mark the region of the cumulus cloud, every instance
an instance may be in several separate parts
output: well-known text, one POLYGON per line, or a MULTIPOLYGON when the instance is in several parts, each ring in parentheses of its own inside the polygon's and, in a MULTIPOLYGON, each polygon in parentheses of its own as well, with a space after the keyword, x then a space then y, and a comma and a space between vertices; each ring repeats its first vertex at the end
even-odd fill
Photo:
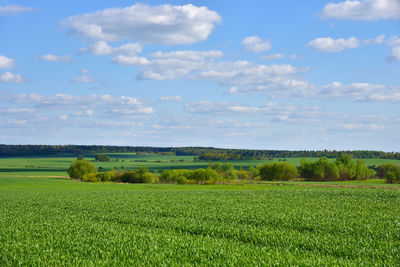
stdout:
POLYGON ((400 63, 400 38, 396 35, 392 36, 389 38, 385 39, 385 35, 382 34, 377 37, 373 39, 366 40, 362 43, 367 44, 385 44, 391 47, 392 47, 391 53, 388 59, 392 61, 399 61, 400 63))
POLYGON ((176 96, 161 96, 160 99, 162 101, 166 101, 175 102, 183 100, 181 99, 183 98, 179 95, 174 95, 176 96))
POLYGON ((235 62, 224 62, 214 63, 209 67, 201 71, 197 76, 199 78, 213 80, 224 86, 229 86, 231 94, 244 93, 258 91, 268 91, 271 96, 284 96, 289 97, 303 94, 302 91, 309 88, 309 83, 298 77, 298 75, 309 70, 295 67, 289 64, 275 65, 260 65, 245 61, 237 61, 235 62))
POLYGON ((94 83, 107 84, 106 82, 94 79, 89 73, 89 70, 87 69, 83 69, 80 71, 81 75, 74 78, 69 81, 69 82, 74 83, 80 83, 87 84, 94 83))
POLYGON ((6 108, 0 109, 0 114, 14 115, 17 114, 31 114, 35 112, 35 109, 31 108, 23 108, 17 107, 19 108, 6 108))
POLYGON ((385 42, 385 35, 383 34, 381 35, 380 35, 373 39, 369 39, 364 41, 363 43, 368 45, 369 44, 381 44, 385 42))
POLYGON ((387 40, 387 43, 388 45, 393 47, 400 46, 400 38, 396 35, 392 36, 387 40))
POLYGON ((210 10, 206 7, 198 7, 190 4, 179 6, 166 4, 158 6, 151 6, 144 4, 137 4, 123 8, 111 8, 74 16, 68 18, 63 21, 63 25, 69 28, 71 33, 84 38, 94 39, 108 41, 133 40, 142 43, 175 44, 189 44, 201 41, 206 40, 213 30, 216 24, 220 23, 221 19, 217 12, 210 10))
POLYGON ((219 51, 198 51, 182 50, 184 51, 160 52, 160 51, 149 55, 149 58, 144 57, 119 55, 110 60, 114 63, 122 65, 131 65, 140 67, 139 71, 138 78, 143 79, 161 80, 172 79, 193 79, 193 74, 198 71, 207 67, 216 58, 220 57, 224 54, 219 51))
POLYGON ((333 83, 323 86, 316 92, 316 97, 323 97, 327 98, 336 97, 348 97, 355 101, 381 101, 400 102, 400 93, 397 88, 393 87, 389 87, 385 85, 379 84, 361 83, 343 84, 339 82, 333 82, 333 83))
POLYGON ((23 104, 27 108, 34 108, 39 111, 54 110, 60 110, 64 114, 68 111, 74 111, 73 115, 80 110, 84 110, 78 114, 91 116, 95 113, 102 113, 108 114, 112 112, 116 114, 119 110, 121 114, 149 114, 154 113, 154 109, 152 107, 148 106, 146 102, 138 98, 133 97, 121 96, 120 97, 108 95, 97 95, 77 96, 65 94, 59 94, 48 96, 37 94, 16 94, 8 95, 3 93, 1 96, 1 100, 14 104, 23 104))
POLYGON ((82 53, 88 53, 92 54, 96 56, 103 56, 113 54, 118 54, 131 56, 141 52, 142 50, 142 45, 141 45, 137 43, 129 43, 122 45, 119 47, 114 47, 110 46, 107 42, 103 41, 99 41, 87 47, 83 48, 82 48, 77 52, 82 53))
POLYGON ((0 6, 0 15, 3 14, 16 14, 25 12, 34 11, 35 9, 31 7, 22 6, 18 5, 10 5, 8 6, 0 6))
POLYGON ((386 125, 378 124, 370 124, 366 123, 362 124, 353 123, 350 123, 346 124, 337 124, 338 129, 339 128, 342 128, 348 130, 365 130, 369 131, 374 130, 383 130, 387 128, 387 126, 386 125))
POLYGON ((72 60, 71 56, 58 56, 51 54, 47 54, 38 58, 38 60, 50 62, 70 62, 72 60))
POLYGON ((399 61, 400 63, 400 46, 398 47, 396 47, 392 48, 391 55, 390 54, 390 59, 397 61, 399 61))
POLYGON ((5 83, 20 83, 24 81, 23 77, 22 76, 18 74, 14 74, 10 72, 6 72, 1 75, 0 76, 0 82, 5 83))
POLYGON ((382 19, 400 19, 400 1, 396 0, 347 0, 337 3, 329 3, 325 6, 320 15, 324 18, 329 19, 339 19, 362 20, 368 20, 370 21, 382 19))
MULTIPOLYGON (((303 90, 309 87, 307 82, 295 76, 308 70, 307 68, 301 69, 288 64, 278 65, 260 65, 245 61, 237 61, 231 62, 225 61, 217 62, 216 59, 222 57, 223 53, 217 50, 205 51, 198 51, 182 50, 184 51, 160 52, 156 52, 149 55, 148 58, 135 56, 131 57, 122 55, 112 58, 112 62, 117 64, 138 66, 139 70, 138 79, 158 80, 177 79, 195 80, 202 79, 212 80, 222 85, 231 87, 231 93, 240 93, 252 91, 265 91, 275 89, 280 90, 289 88, 297 90, 303 90)), ((299 94, 299 92, 295 92, 294 95, 299 94)))
POLYGON ((150 60, 145 57, 135 56, 131 56, 119 55, 117 56, 112 58, 111 61, 112 62, 116 64, 123 65, 139 66, 148 65, 150 64, 150 60))
POLYGON ((86 75, 81 75, 83 76, 79 76, 74 78, 70 80, 70 82, 75 83, 92 83, 97 81, 92 78, 86 75))
POLYGON ((267 103, 261 106, 252 106, 228 102, 215 102, 207 100, 208 101, 203 101, 187 103, 185 105, 185 111, 189 113, 213 115, 235 115, 233 116, 242 115, 246 116, 253 115, 266 116, 273 121, 285 121, 299 118, 300 116, 309 117, 315 117, 322 111, 318 106, 303 106, 289 105, 287 104, 283 105, 275 103, 267 103))
POLYGON ((165 59, 174 59, 193 60, 203 60, 206 58, 219 58, 223 56, 223 52, 221 51, 215 50, 203 51, 199 51, 183 50, 185 51, 181 51, 163 52, 160 51, 150 54, 151 59, 152 58, 165 59))
POLYGON ((310 41, 308 45, 315 50, 325 52, 338 52, 342 51, 346 49, 355 48, 359 47, 359 41, 356 37, 352 37, 348 39, 338 38, 340 39, 334 39, 329 37, 325 37, 323 38, 317 38, 311 41, 310 41))
POLYGON ((11 58, 9 58, 5 56, 0 55, 0 69, 9 69, 14 67, 15 65, 15 60, 11 58))
POLYGON ((272 47, 270 40, 262 39, 258 36, 249 36, 245 38, 244 38, 242 42, 242 43, 246 48, 247 51, 250 51, 256 53, 264 52, 270 50, 272 47))
POLYGON ((284 57, 284 55, 280 53, 276 53, 274 54, 263 56, 262 55, 261 59, 266 60, 274 60, 283 59, 284 57))

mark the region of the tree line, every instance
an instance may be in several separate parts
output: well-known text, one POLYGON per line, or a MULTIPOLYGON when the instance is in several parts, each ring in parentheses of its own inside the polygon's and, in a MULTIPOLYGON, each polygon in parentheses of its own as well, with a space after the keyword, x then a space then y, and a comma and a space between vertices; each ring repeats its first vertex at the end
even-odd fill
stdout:
POLYGON ((369 158, 394 159, 400 159, 400 152, 394 152, 372 151, 363 150, 347 151, 325 150, 321 151, 307 150, 289 151, 291 150, 263 150, 241 149, 229 149, 209 147, 158 147, 136 146, 111 146, 89 145, 12 145, 0 144, 0 156, 15 156, 38 155, 52 155, 65 153, 77 155, 107 153, 149 153, 175 155, 186 155, 202 157, 206 160, 213 160, 212 157, 216 158, 225 157, 229 160, 244 159, 248 160, 255 159, 281 158, 300 157, 318 157, 337 158, 344 154, 348 154, 354 158, 364 159, 369 158))
POLYGON ((300 178, 307 181, 332 181, 363 180, 375 177, 386 179, 386 183, 400 183, 400 166, 393 164, 383 164, 377 167, 377 171, 368 167, 363 160, 354 160, 348 155, 343 155, 334 161, 330 161, 324 157, 312 162, 303 159, 299 168, 287 162, 276 162, 249 168, 248 170, 234 168, 233 164, 226 162, 223 165, 221 162, 209 163, 207 168, 194 170, 184 169, 172 169, 163 171, 159 176, 157 173, 152 173, 145 167, 125 172, 113 170, 105 172, 99 172, 93 163, 83 159, 79 159, 73 162, 69 168, 68 173, 71 178, 87 182, 107 182, 109 181, 131 183, 157 183, 190 184, 208 184, 229 183, 241 180, 270 181, 287 181, 300 178))

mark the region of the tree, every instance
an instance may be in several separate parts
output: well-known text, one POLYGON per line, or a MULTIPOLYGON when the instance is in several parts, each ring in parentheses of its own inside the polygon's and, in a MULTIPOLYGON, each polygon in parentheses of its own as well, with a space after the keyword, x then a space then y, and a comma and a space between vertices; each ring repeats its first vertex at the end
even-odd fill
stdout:
POLYGON ((75 160, 70 166, 67 171, 70 177, 74 179, 77 179, 82 180, 84 176, 89 174, 91 173, 95 173, 97 172, 97 168, 96 167, 93 163, 86 160, 75 160))
POLYGON ((237 179, 237 175, 233 165, 234 164, 226 162, 222 168, 223 172, 223 174, 224 178, 229 180, 233 180, 237 179))
POLYGON ((153 182, 155 177, 154 176, 152 173, 148 172, 148 170, 146 167, 142 167, 135 171, 129 171, 122 174, 121 179, 122 182, 133 183, 151 183, 153 182))
POLYGON ((308 179, 317 180, 337 180, 339 177, 339 171, 337 166, 334 162, 330 162, 327 158, 323 157, 318 160, 319 161, 312 162, 308 162, 304 159, 302 159, 301 163, 300 172, 301 176, 308 179))
POLYGON ((289 163, 285 162, 280 162, 276 163, 268 164, 263 165, 260 169, 259 174, 262 180, 289 180, 294 178, 297 177, 298 173, 297 168, 293 165, 289 163))
POLYGON ((103 161, 101 162, 110 161, 112 160, 111 157, 107 156, 109 155, 101 154, 99 154, 95 156, 95 160, 98 161, 103 161))
POLYGON ((400 183, 400 166, 392 163, 393 164, 383 164, 378 166, 377 171, 377 176, 380 178, 385 178, 387 183, 400 183))

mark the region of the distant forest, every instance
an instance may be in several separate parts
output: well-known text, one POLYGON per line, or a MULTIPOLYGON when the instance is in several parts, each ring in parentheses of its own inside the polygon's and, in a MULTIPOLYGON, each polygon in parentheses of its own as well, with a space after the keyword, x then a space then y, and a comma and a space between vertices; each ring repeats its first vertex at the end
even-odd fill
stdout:
POLYGON ((365 159, 368 158, 394 159, 400 159, 400 152, 390 152, 359 150, 353 151, 331 151, 327 150, 319 151, 301 151, 279 150, 263 150, 241 149, 229 149, 209 147, 155 147, 133 146, 111 146, 89 145, 10 145, 0 144, 0 156, 17 156, 40 155, 51 155, 63 153, 67 153, 76 155, 80 155, 104 153, 148 153, 197 156, 198 160, 223 160, 258 159, 286 158, 293 157, 320 157, 335 158, 339 157, 343 154, 347 154, 355 158, 365 159))

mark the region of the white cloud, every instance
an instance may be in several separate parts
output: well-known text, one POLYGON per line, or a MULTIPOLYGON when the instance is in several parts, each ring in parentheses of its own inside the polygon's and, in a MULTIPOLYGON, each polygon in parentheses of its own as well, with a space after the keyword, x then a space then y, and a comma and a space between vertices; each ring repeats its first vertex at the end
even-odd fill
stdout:
POLYGON ((122 45, 119 47, 113 47, 107 44, 107 42, 103 41, 99 41, 87 47, 79 49, 78 53, 88 53, 92 54, 96 56, 101 56, 113 54, 120 54, 129 56, 133 56, 142 51, 142 45, 141 45, 137 43, 129 43, 122 45))
POLYGON ((400 46, 400 39, 396 34, 395 36, 391 36, 387 41, 387 43, 388 45, 393 47, 400 46))
POLYGON ((206 79, 210 79, 215 81, 222 85, 231 87, 230 92, 231 94, 244 93, 258 91, 268 91, 271 96, 279 96, 286 95, 286 97, 294 97, 310 87, 309 86, 308 82, 297 77, 297 75, 308 70, 297 68, 289 64, 277 65, 260 65, 251 63, 247 61, 237 61, 235 62, 226 62, 214 63, 203 70, 196 76, 199 78, 206 79))
POLYGON ((0 82, 7 83, 20 83, 24 81, 23 77, 22 76, 18 74, 14 74, 10 72, 6 72, 1 75, 0 76, 0 82))
POLYGON ((81 115, 92 116, 95 114, 109 115, 111 113, 119 113, 122 115, 147 114, 151 114, 155 112, 153 108, 147 105, 148 104, 139 98, 122 96, 118 97, 109 95, 98 95, 76 96, 65 94, 59 94, 48 96, 37 94, 18 94, 8 95, 4 93, 1 96, 2 101, 19 105, 24 104, 24 108, 27 109, 36 108, 34 109, 40 112, 46 112, 49 110, 60 111, 63 115, 68 114, 68 111, 73 111, 72 115, 81 115))
POLYGON ((261 59, 266 60, 274 60, 283 59, 284 57, 284 55, 280 53, 276 53, 274 54, 263 56, 262 55, 261 59))
MULTIPOLYGON (((212 59, 222 57, 223 53, 220 51, 215 50, 205 51, 198 51, 182 50, 180 51, 163 52, 159 51, 151 54, 150 53, 149 58, 136 56, 131 56, 119 55, 111 59, 112 62, 118 64, 123 65, 142 66, 146 66, 150 65, 149 69, 150 68, 155 68, 163 72, 162 70, 173 70, 179 68, 189 68, 184 72, 186 73, 192 69, 197 68, 193 66, 203 65, 208 58, 212 59)), ((160 75, 160 79, 163 79, 160 75)))
POLYGON ((122 65, 127 65, 140 66, 140 73, 138 74, 138 78, 143 79, 162 80, 169 79, 193 79, 193 74, 207 67, 214 59, 223 56, 222 52, 213 50, 209 51, 196 51, 182 50, 184 51, 160 52, 156 52, 150 55, 149 58, 134 56, 131 57, 122 55, 118 55, 110 60, 114 63, 122 65))
POLYGON ((151 114, 155 112, 155 110, 151 107, 141 107, 139 108, 132 108, 130 109, 126 108, 120 109, 122 108, 114 109, 111 111, 114 113, 128 115, 132 115, 140 113, 141 114, 151 114))
POLYGON ((243 93, 253 91, 270 91, 271 94, 278 95, 282 93, 286 94, 290 88, 294 90, 289 93, 293 96, 299 95, 302 90, 309 88, 309 83, 295 76, 308 70, 307 68, 303 69, 297 68, 289 64, 277 65, 258 65, 247 61, 221 62, 216 62, 215 59, 224 55, 219 51, 175 51, 166 53, 158 52, 151 54, 149 59, 145 58, 118 56, 112 59, 114 63, 139 66, 139 70, 138 79, 145 79, 155 80, 178 79, 194 80, 205 79, 213 80, 222 85, 231 87, 231 93, 243 93))
POLYGON ((243 46, 244 44, 246 48, 246 50, 256 53, 258 53, 270 50, 272 47, 270 40, 261 39, 259 36, 249 36, 245 38, 244 38, 242 42, 243 46))
POLYGON ((161 96, 160 99, 162 101, 169 101, 174 102, 181 101, 182 99, 182 97, 178 95, 174 95, 176 96, 161 96))
POLYGON ((0 109, 0 114, 6 114, 10 115, 21 114, 31 114, 35 112, 35 109, 31 108, 7 108, 3 109, 0 109))
POLYGON ((213 116, 218 115, 222 116, 225 115, 236 116, 240 115, 245 116, 252 116, 256 115, 260 118, 266 118, 267 120, 275 122, 280 121, 286 121, 288 122, 301 121, 305 118, 309 119, 318 117, 322 110, 316 106, 299 106, 287 104, 267 103, 261 106, 252 106, 228 102, 215 102, 206 100, 208 101, 203 101, 187 103, 185 105, 185 111, 189 113, 212 115, 213 116))
POLYGON ((0 6, 0 14, 15 14, 25 12, 34 11, 35 9, 31 7, 28 7, 16 5, 11 5, 7 6, 0 6))
POLYGON ((323 38, 317 38, 311 41, 310 41, 308 45, 315 50, 319 51, 328 52, 339 52, 344 50, 345 49, 355 48, 359 47, 359 42, 357 38, 353 37, 346 39, 341 38, 339 39, 334 39, 329 37, 325 37, 323 38))
POLYGON ((314 96, 317 97, 329 98, 334 97, 348 97, 355 101, 381 101, 400 102, 400 93, 398 88, 392 87, 388 87, 384 85, 380 84, 361 83, 343 84, 337 81, 322 87, 316 92, 314 96))
POLYGON ((150 64, 150 62, 147 58, 143 57, 135 56, 129 56, 119 55, 117 56, 112 58, 111 61, 112 62, 116 64, 122 65, 126 65, 137 66, 146 65, 150 64))
POLYGON ((185 51, 181 51, 163 52, 160 51, 150 54, 151 59, 152 58, 165 59, 174 59, 193 60, 203 60, 206 58, 219 58, 223 56, 223 52, 221 51, 215 50, 203 51, 199 51, 183 50, 185 51))
POLYGON ((7 57, 5 56, 0 55, 0 69, 9 69, 14 67, 15 65, 15 60, 7 57))
POLYGON ((362 43, 369 45, 367 44, 381 44, 385 42, 385 36, 386 35, 382 34, 373 39, 366 40, 362 43))
POLYGON ((383 130, 387 128, 388 127, 384 125, 374 124, 363 124, 349 123, 347 124, 338 124, 337 126, 338 128, 342 128, 348 130, 365 130, 369 131, 374 130, 383 130))
POLYGON ((37 58, 42 61, 53 62, 70 62, 72 60, 71 56, 58 56, 51 54, 47 54, 37 58))
POLYGON ((57 118, 60 120, 64 121, 68 119, 68 115, 64 114, 62 115, 61 115, 57 118))
POLYGON ((95 80, 90 77, 86 75, 83 75, 81 76, 76 77, 71 80, 70 81, 70 82, 77 83, 92 83, 97 81, 95 80))
POLYGON ((78 111, 72 114, 75 116, 80 117, 84 116, 88 116, 90 117, 94 115, 94 111, 89 109, 89 110, 82 111, 78 111))
POLYGON ((400 1, 396 0, 345 0, 347 1, 336 3, 328 3, 324 8, 321 13, 321 17, 328 19, 339 19, 362 20, 368 20, 391 19, 400 19, 400 1))
POLYGON ((390 54, 390 59, 397 61, 399 61, 400 63, 400 46, 398 47, 396 47, 392 48, 391 55, 390 54))
POLYGON ((381 85, 365 83, 356 83, 345 85, 336 82, 325 86, 318 86, 310 83, 305 79, 301 77, 302 73, 309 71, 309 68, 298 68, 290 64, 272 65, 255 64, 248 61, 217 61, 218 58, 223 56, 222 51, 196 51, 184 50, 182 51, 162 52, 158 51, 145 57, 119 55, 112 58, 112 62, 123 65, 129 65, 138 66, 139 74, 136 76, 140 79, 159 80, 175 79, 196 80, 211 80, 223 86, 229 87, 229 94, 244 94, 252 92, 262 92, 267 93, 269 97, 276 98, 294 98, 299 97, 318 98, 341 97, 349 98, 353 101, 397 101, 398 97, 395 92, 394 88, 381 85))
POLYGON ((143 43, 178 44, 188 44, 206 40, 214 28, 222 19, 217 12, 209 10, 207 7, 199 7, 189 4, 188 5, 176 6, 166 4, 158 6, 151 6, 144 4, 137 4, 123 8, 111 8, 97 11, 93 13, 89 13, 70 17, 63 21, 63 25, 70 28, 70 32, 81 37, 85 38, 109 41, 134 40, 143 43))

